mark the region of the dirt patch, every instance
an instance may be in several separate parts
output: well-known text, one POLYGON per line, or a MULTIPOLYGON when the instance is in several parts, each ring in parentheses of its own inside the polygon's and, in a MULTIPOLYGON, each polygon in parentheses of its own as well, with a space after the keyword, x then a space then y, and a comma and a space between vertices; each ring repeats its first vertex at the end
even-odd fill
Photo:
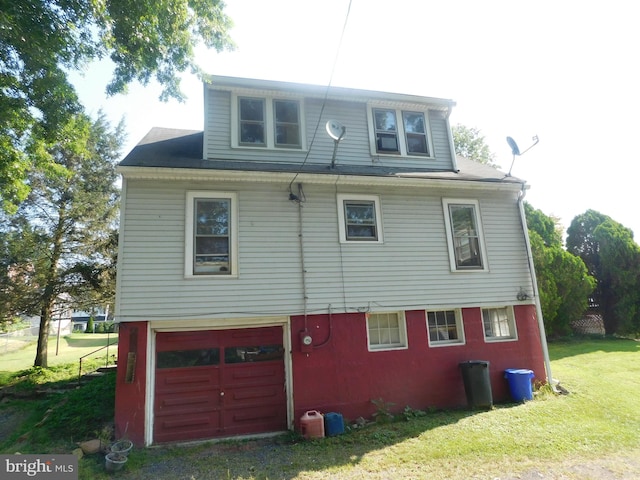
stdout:
POLYGON ((27 418, 28 414, 15 408, 8 408, 0 405, 0 443, 1 443, 8 439, 20 426, 27 418))

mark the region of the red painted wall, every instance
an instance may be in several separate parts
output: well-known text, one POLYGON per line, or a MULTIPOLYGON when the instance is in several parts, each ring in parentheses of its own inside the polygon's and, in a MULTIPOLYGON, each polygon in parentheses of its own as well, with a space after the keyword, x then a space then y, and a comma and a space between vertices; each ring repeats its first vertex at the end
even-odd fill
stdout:
POLYGON ((466 405, 466 398, 459 363, 470 360, 490 361, 489 367, 493 397, 496 403, 508 400, 508 386, 503 376, 506 368, 524 368, 533 370, 537 381, 545 381, 544 363, 534 305, 514 306, 518 337, 517 341, 487 343, 484 339, 480 308, 467 308, 462 310, 466 345, 429 347, 424 311, 405 311, 409 349, 377 352, 368 352, 365 314, 312 315, 305 320, 302 316, 292 317, 293 376, 295 412, 296 423, 307 410, 342 413, 346 419, 353 420, 360 416, 369 417, 377 410, 370 400, 380 398, 387 402, 394 402, 396 411, 401 411, 407 405, 415 409, 425 409, 429 407, 457 407, 466 405), (309 353, 301 352, 299 332, 306 328, 312 333, 314 349, 309 353))
POLYGON ((126 438, 130 440, 137 446, 143 446, 144 442, 146 379, 146 356, 147 334, 147 322, 134 322, 130 323, 120 323, 119 328, 118 355, 118 365, 116 381, 115 412, 115 432, 116 438, 126 438), (127 365, 130 352, 135 354, 135 363, 133 367, 133 378, 127 379, 127 365))

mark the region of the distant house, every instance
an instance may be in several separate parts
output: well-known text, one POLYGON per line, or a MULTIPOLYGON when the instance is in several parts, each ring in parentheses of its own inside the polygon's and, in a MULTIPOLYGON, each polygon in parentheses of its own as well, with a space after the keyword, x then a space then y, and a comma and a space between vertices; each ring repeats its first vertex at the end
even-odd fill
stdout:
POLYGON ((544 340, 539 328, 526 229, 521 204, 526 188, 524 181, 477 163, 456 158, 448 119, 455 102, 449 100, 410 95, 214 76, 204 86, 205 131, 153 128, 118 166, 123 178, 121 231, 115 320, 120 323, 116 410, 116 431, 141 445, 291 430, 305 411, 339 412, 351 419, 374 414, 373 398, 395 403, 396 408, 456 407, 467 404, 459 364, 469 360, 489 361, 494 401, 507 400, 506 368, 531 368, 540 382, 545 380, 544 340))

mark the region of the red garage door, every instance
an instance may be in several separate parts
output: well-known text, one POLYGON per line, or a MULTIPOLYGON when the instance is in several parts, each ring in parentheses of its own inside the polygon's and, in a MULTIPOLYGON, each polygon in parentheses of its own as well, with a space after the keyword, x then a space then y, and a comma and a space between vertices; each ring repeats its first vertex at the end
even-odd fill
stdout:
POLYGON ((158 332, 156 338, 156 361, 154 419, 154 442, 158 443, 285 430, 287 426, 283 338, 282 326, 258 328, 211 331, 171 332, 158 332))

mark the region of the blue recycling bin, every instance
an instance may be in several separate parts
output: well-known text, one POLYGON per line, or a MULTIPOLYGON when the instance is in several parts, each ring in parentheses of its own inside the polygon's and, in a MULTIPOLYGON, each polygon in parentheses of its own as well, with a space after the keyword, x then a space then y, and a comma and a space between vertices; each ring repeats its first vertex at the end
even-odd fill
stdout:
POLYGON ((533 399, 532 380, 534 377, 534 373, 532 370, 524 369, 507 369, 505 372, 505 377, 508 382, 510 394, 514 402, 522 402, 533 399))

